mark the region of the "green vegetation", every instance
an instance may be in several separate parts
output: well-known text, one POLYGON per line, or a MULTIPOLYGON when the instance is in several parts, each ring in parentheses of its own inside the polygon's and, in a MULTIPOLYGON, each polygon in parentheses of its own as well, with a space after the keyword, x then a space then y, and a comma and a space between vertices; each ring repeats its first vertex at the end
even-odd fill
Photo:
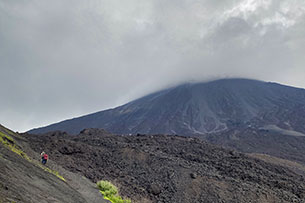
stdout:
POLYGON ((16 153, 27 160, 30 161, 30 158, 16 145, 14 139, 8 135, 5 134, 0 131, 0 141, 3 145, 7 147, 12 151, 16 153))
POLYGON ((108 181, 100 181, 96 183, 99 188, 101 193, 103 194, 104 198, 112 202, 113 203, 131 203, 131 200, 124 200, 118 195, 118 191, 117 187, 113 185, 113 184, 108 181))
POLYGON ((53 174, 59 178, 64 181, 66 181, 63 176, 59 175, 58 171, 52 170, 44 166, 39 164, 35 164, 28 156, 28 155, 21 150, 15 143, 15 140, 10 136, 0 131, 0 143, 1 143, 12 151, 24 158, 28 161, 32 163, 33 163, 41 168, 46 171, 53 174))
POLYGON ((53 174, 59 178, 60 179, 66 182, 65 178, 64 177, 60 175, 58 171, 52 170, 42 165, 39 165, 39 167, 48 172, 53 174))

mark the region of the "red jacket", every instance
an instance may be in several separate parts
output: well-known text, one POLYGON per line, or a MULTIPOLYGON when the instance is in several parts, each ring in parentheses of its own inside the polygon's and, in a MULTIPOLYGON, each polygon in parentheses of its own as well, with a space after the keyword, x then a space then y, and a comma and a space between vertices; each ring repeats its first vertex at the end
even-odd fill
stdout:
POLYGON ((48 160, 48 155, 46 154, 44 154, 43 157, 45 160, 48 160))

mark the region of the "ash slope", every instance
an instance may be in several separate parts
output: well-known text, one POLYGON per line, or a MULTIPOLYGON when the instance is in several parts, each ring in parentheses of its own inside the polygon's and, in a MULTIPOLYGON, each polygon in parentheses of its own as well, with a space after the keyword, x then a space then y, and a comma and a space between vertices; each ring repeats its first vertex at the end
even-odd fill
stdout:
POLYGON ((76 134, 85 128, 103 128, 113 133, 126 134, 132 133, 155 134, 159 134, 200 135, 208 133, 213 133, 250 125, 258 128, 272 125, 283 129, 292 130, 305 133, 305 90, 286 86, 274 83, 270 83, 253 80, 241 79, 225 79, 206 83, 190 84, 183 85, 152 94, 119 107, 76 118, 29 131, 31 133, 38 134, 58 130, 65 131, 72 134, 76 134))
POLYGON ((104 131, 95 129, 88 129, 76 136, 71 136, 64 133, 58 132, 41 135, 25 135, 30 142, 33 149, 38 152, 43 149, 50 152, 51 157, 60 165, 74 172, 80 172, 95 182, 101 179, 107 179, 117 184, 120 188, 122 195, 130 198, 137 202, 171 202, 180 203, 211 202, 215 203, 220 202, 236 203, 241 202, 255 202, 259 203, 272 202, 305 202, 305 180, 301 173, 297 173, 285 167, 265 162, 248 156, 244 154, 211 145, 199 139, 187 137, 160 135, 136 135, 128 136, 112 135, 104 131))
POLYGON ((64 176, 65 181, 62 180, 42 167, 39 162, 40 152, 34 153, 29 147, 30 143, 27 142, 26 138, 14 133, 0 125, 0 134, 1 132, 0 146, 0 203, 33 203, 37 202, 42 203, 107 203, 110 201, 104 200, 97 187, 87 179, 79 175, 60 168, 52 162, 52 156, 46 165, 49 169, 59 171, 59 174, 64 176), (2 142, 3 140, 8 142, 18 150, 22 151, 23 156, 19 155, 2 142), (77 183, 81 181, 81 185, 77 183), (6 139, 8 137, 11 139, 6 139))

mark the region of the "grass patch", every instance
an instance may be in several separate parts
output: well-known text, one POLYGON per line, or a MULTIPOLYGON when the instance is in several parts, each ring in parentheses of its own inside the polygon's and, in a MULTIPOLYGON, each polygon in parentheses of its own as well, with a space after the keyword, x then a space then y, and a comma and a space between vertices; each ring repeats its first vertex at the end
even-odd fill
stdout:
POLYGON ((60 179, 64 181, 66 181, 63 176, 60 175, 58 171, 52 170, 44 166, 39 164, 35 164, 27 155, 27 154, 22 151, 15 143, 14 139, 10 136, 5 134, 0 131, 0 143, 1 143, 12 151, 19 155, 23 158, 32 163, 38 166, 44 170, 55 175, 56 176, 60 179))
POLYGON ((4 134, 5 133, 0 132, 0 141, 1 143, 12 151, 29 161, 31 161, 29 157, 16 145, 14 139, 8 135, 4 134))
POLYGON ((51 169, 42 165, 39 165, 39 167, 48 172, 53 174, 59 178, 60 179, 66 182, 65 178, 58 173, 60 172, 51 169))
POLYGON ((117 187, 113 185, 113 184, 108 181, 101 181, 97 182, 97 185, 100 190, 100 191, 104 197, 104 199, 106 199, 112 202, 113 203, 131 203, 131 200, 125 199, 125 200, 123 199, 119 196, 117 187))

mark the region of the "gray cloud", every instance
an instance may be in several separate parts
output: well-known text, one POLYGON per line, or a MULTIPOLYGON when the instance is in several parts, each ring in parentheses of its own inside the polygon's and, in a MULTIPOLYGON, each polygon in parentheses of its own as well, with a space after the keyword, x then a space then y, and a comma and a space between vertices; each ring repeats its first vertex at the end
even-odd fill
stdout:
POLYGON ((116 106, 156 90, 188 81, 200 81, 226 77, 246 77, 282 83, 301 87, 305 87, 303 78, 305 71, 305 62, 303 55, 305 51, 305 2, 301 0, 240 0, 236 1, 192 0, 139 0, 121 1, 95 0, 81 1, 55 0, 51 2, 43 0, 17 1, 4 0, 0 2, 0 89, 1 93, 0 108, 1 113, 0 122, 15 130, 24 130, 72 117, 116 106))

